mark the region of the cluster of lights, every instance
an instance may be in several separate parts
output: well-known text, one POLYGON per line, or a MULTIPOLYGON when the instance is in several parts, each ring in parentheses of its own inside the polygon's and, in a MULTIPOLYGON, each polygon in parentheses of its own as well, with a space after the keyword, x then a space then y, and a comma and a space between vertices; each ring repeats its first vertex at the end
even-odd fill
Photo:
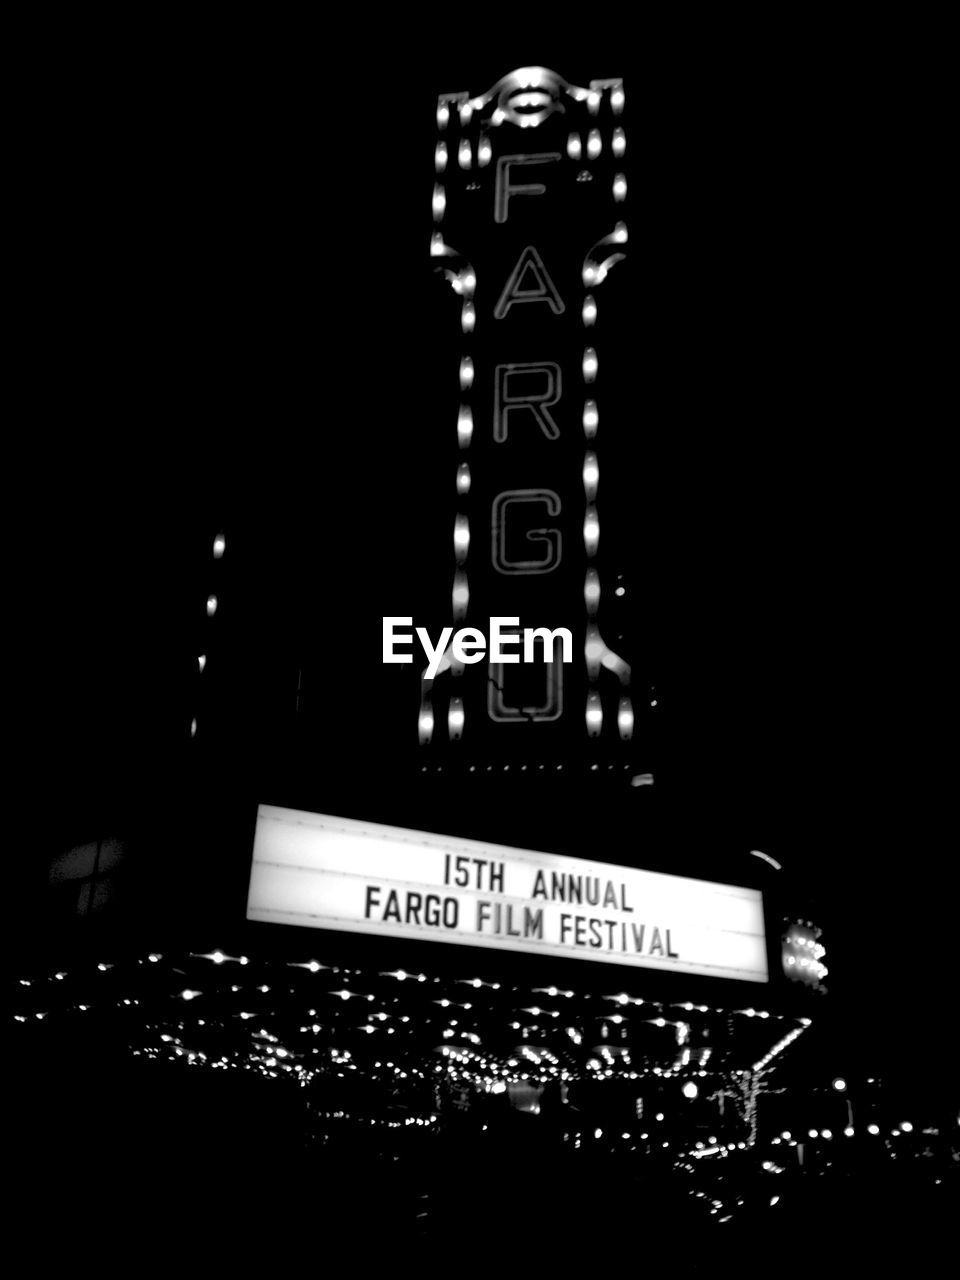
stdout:
MULTIPOLYGON (((475 1002, 428 997, 430 1003, 457 1013, 437 1035, 443 1045, 461 1056, 448 1064, 462 1081, 484 1090, 492 1082, 584 1079, 583 1069, 562 1062, 556 1051, 563 1045, 579 1047, 585 1042, 583 1028, 557 1025, 562 1010, 542 1007, 542 1002, 524 1003, 520 987, 504 991, 509 1007, 511 991, 515 996, 517 1010, 538 1021, 532 1024, 515 1019, 509 1024, 524 1040, 540 1031, 539 1022, 553 1022, 562 1040, 555 1045, 523 1043, 517 1051, 531 1070, 517 1071, 517 1058, 504 1065, 482 1051, 481 1034, 461 1024, 462 1014, 472 1012, 475 1002)), ((335 1075, 360 1069, 348 1050, 335 1052, 326 1067, 317 1060, 318 1048, 300 1050, 284 1045, 261 1025, 262 1017, 247 1007, 225 1015, 226 1022, 254 1023, 246 1049, 237 1054, 209 1057, 203 1048, 191 1048, 182 1042, 187 1024, 180 1020, 171 1028, 179 1034, 135 1050, 149 1057, 164 1057, 196 1066, 258 1070, 274 1079, 284 1072, 306 1084, 324 1070, 335 1069, 335 1075)), ((335 1008, 360 1002, 368 1011, 353 1029, 367 1037, 411 1033, 426 1024, 408 1014, 386 1008, 371 1009, 379 997, 363 989, 362 972, 309 960, 286 962, 285 968, 335 979, 321 995, 333 1003, 329 1014, 318 1017, 318 1009, 309 1008, 309 1020, 299 1022, 298 1032, 316 1044, 318 1034, 344 1030, 343 1018, 334 1014, 335 1008)), ((632 1067, 629 1047, 603 1045, 586 1065, 586 1078, 636 1080, 646 1076, 667 1080, 681 1073, 655 1065, 639 1072, 632 1067)), ((651 1002, 621 991, 598 999, 615 1003, 619 1009, 643 1008, 642 1022, 672 1028, 678 1041, 689 1038, 689 1022, 664 1016, 662 1011, 672 1006, 685 1012, 706 1006, 652 1004, 656 1017, 650 1019, 651 1002)), ((227 992, 241 997, 242 987, 233 981, 209 991, 202 980, 193 985, 178 985, 172 999, 205 1014, 192 1022, 195 1028, 213 1027, 219 1018, 211 1012, 211 997, 227 992)), ((217 950, 189 953, 192 959, 208 962, 213 969, 248 967, 249 957, 217 950)), ((431 981, 426 974, 394 969, 379 974, 395 982, 425 984, 431 981)), ((551 986, 528 989, 532 995, 565 1001, 575 999, 575 991, 551 986)), ((502 983, 477 977, 458 980, 473 991, 502 992, 502 983)), ((601 1014, 593 1015, 603 1038, 609 1023, 625 1030, 623 1013, 601 1014)), ((156 967, 164 956, 151 951, 136 963, 156 967)), ((255 992, 266 996, 274 988, 259 979, 252 985, 255 992)), ((48 977, 51 984, 64 982, 69 975, 60 969, 48 977)), ((126 996, 112 1003, 130 1008, 141 1002, 126 996)), ((101 962, 96 970, 108 974, 115 966, 101 962)), ((423 1072, 408 1064, 408 1075, 422 1078, 423 1072)), ((21 978, 21 984, 31 989, 36 981, 21 978)), ((174 974, 183 975, 183 969, 172 961, 174 974)), ((27 1014, 14 1015, 19 1023, 27 1021, 27 1014)), ((754 1010, 738 1010, 743 1016, 756 1015, 754 1010)), ((583 1001, 594 999, 590 993, 580 993, 583 1001)), ((272 985, 283 991, 282 978, 272 985)), ((85 1011, 90 1004, 72 1006, 85 1011)), ((32 1016, 47 1017, 47 1010, 32 1016)), ((403 1068, 390 1064, 395 1073, 403 1068)))
POLYGON ((775 1044, 771 1050, 752 1066, 755 1073, 764 1070, 772 1060, 792 1044, 810 1024, 810 1018, 800 1018, 798 1026, 794 1028, 775 1044))
POLYGON ((787 976, 794 980, 798 980, 817 988, 829 972, 823 961, 826 949, 819 941, 820 931, 808 922, 803 925, 795 924, 788 930, 783 941, 783 968, 787 976))
MULTIPOLYGON (((309 960, 272 964, 277 976, 266 983, 258 974, 245 990, 267 996, 275 990, 284 1006, 287 991, 280 968, 316 978, 319 987, 313 1003, 328 1001, 327 1012, 311 1006, 306 1019, 286 1025, 265 1022, 268 1016, 249 1007, 237 1013, 211 1012, 217 991, 241 995, 241 986, 229 981, 231 974, 253 963, 248 957, 217 950, 190 953, 190 958, 225 972, 228 981, 215 989, 191 970, 185 970, 183 958, 167 957, 176 990, 168 983, 169 1013, 146 1015, 145 1035, 135 1036, 131 1054, 195 1069, 254 1072, 272 1080, 288 1078, 305 1088, 318 1078, 365 1075, 427 1089, 445 1080, 478 1093, 502 1094, 515 1085, 529 1088, 557 1081, 672 1078, 673 1073, 661 1069, 629 1070, 631 1048, 603 1044, 587 1054, 585 1068, 572 1065, 560 1043, 523 1042, 502 1057, 484 1049, 480 1035, 461 1024, 464 1015, 474 1011, 483 991, 497 992, 497 1008, 512 1007, 542 1021, 560 1011, 542 1008, 542 1000, 580 1000, 619 1010, 611 1014, 593 1014, 601 1026, 624 1026, 635 1009, 641 1012, 636 1022, 671 1030, 672 1038, 686 1048, 692 1029, 688 1018, 663 1016, 666 1011, 720 1013, 759 1020, 764 1012, 749 1007, 722 1011, 689 1002, 668 1005, 648 1001, 624 991, 602 995, 551 987, 521 988, 475 976, 448 982, 479 994, 464 1001, 435 996, 432 985, 441 979, 397 968, 375 974, 309 960), (422 1050, 369 1054, 343 1045, 343 1033, 365 1033, 363 1038, 422 1028, 422 1021, 394 1007, 399 997, 371 993, 377 977, 396 984, 425 985, 425 1002, 456 1014, 436 1037, 434 1052, 422 1050), (224 1053, 219 1038, 232 1019, 248 1028, 242 1042, 224 1053), (367 1020, 360 1025, 343 1021, 357 1001, 361 1003, 367 1020), (209 1028, 212 1040, 197 1039, 204 1028, 209 1028), (182 986, 186 972, 193 981, 182 986)), ((672 1150, 671 1161, 688 1170, 704 1158, 736 1156, 756 1146, 755 1123, 747 1140, 718 1141, 715 1135, 686 1151, 673 1140, 645 1130, 637 1139, 651 1149, 672 1150)), ((747 1101, 755 1101, 759 1074, 729 1069, 712 1074, 739 1087, 747 1101)), ((903 1119, 876 1150, 894 1152, 914 1130, 914 1123, 903 1119)), ((47 989, 69 993, 76 975, 59 969, 46 976, 47 989)), ((836 1132, 828 1126, 806 1130, 800 1141, 835 1145, 836 1132)), ((385 1127, 426 1126, 435 1123, 436 1115, 383 1121, 385 1127)), ((700 1094, 695 1078, 677 1079, 677 1096, 693 1100, 700 1094)), ((583 1033, 578 1028, 555 1026, 564 1043, 583 1044, 583 1033)), ((20 978, 20 990, 43 991, 44 978, 20 978)), ((159 952, 150 952, 136 964, 153 969, 165 959, 159 952)), ((631 1133, 606 1133, 611 1150, 618 1141, 637 1144, 631 1133)), ((799 1142, 785 1129, 770 1146, 796 1146, 799 1142)), ((131 1009, 150 1002, 129 997, 111 1002, 131 1009)), ((768 1157, 761 1166, 766 1173, 782 1174, 782 1166, 768 1157)), ((520 1093, 514 1103, 536 1112, 539 1104, 520 1093)), ((516 1020, 510 1025, 525 1035, 537 1029, 516 1020)), ((880 1125, 872 1121, 864 1131, 873 1138, 881 1135, 880 1125)), ((117 966, 101 962, 96 972, 103 975, 116 971, 117 966)), ((657 1111, 653 1125, 665 1122, 665 1111, 657 1111)), ((842 1131, 847 1138, 855 1136, 852 1123, 842 1131)), ((740 1112, 744 1120, 752 1120, 748 1107, 740 1112)), ((576 1133, 573 1147, 579 1150, 581 1135, 576 1133)), ((119 966, 122 981, 130 966, 119 966)), ((85 1004, 69 1006, 84 1011, 92 1006, 85 1004)), ((837 1076, 834 1089, 847 1082, 837 1076)))
MULTIPOLYGON (((223 558, 226 548, 226 540, 223 532, 219 532, 214 538, 212 546, 212 555, 214 560, 219 560, 223 558)), ((219 600, 218 595, 212 592, 207 595, 206 606, 206 616, 210 619, 214 618, 219 608, 219 600)), ((197 654, 198 673, 203 674, 207 664, 207 653, 197 654)), ((198 723, 197 718, 193 716, 190 726, 190 738, 195 738, 198 731, 198 723)))

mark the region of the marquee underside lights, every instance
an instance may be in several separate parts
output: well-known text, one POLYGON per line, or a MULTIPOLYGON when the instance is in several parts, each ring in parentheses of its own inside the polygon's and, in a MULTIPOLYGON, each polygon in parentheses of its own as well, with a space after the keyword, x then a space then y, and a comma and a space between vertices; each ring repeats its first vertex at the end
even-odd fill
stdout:
POLYGON ((248 919, 331 930, 516 951, 763 982, 768 979, 762 900, 758 891, 549 854, 261 805, 257 823, 247 911, 248 919))

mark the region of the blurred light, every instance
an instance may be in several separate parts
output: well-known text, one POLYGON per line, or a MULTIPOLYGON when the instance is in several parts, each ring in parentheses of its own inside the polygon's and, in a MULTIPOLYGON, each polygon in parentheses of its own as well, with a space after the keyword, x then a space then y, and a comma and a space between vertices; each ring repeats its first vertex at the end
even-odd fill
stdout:
POLYGON ((462 737, 464 722, 464 712, 462 699, 453 696, 450 701, 448 712, 448 736, 451 741, 457 741, 462 737))
POLYGON ((458 564, 462 564, 468 556, 470 541, 470 534, 468 517, 461 513, 455 517, 454 542, 455 559, 458 564))
POLYGON ((698 1087, 693 1081, 688 1081, 683 1085, 682 1092, 685 1097, 689 1099, 693 1099, 697 1097, 699 1092, 698 1087))
POLYGON ((601 590, 599 578, 596 569, 587 569, 584 586, 584 597, 587 614, 591 616, 596 613, 600 602, 601 590))
POLYGON ((207 615, 211 617, 216 613, 218 605, 218 600, 216 595, 212 594, 208 598, 206 604, 206 609, 207 615))
POLYGON ((457 428, 459 447, 463 449, 469 447, 473 432, 474 422, 471 408, 467 405, 462 405, 459 410, 457 428))
POLYGON ((590 693, 587 698, 586 717, 586 729, 589 737, 598 737, 602 731, 603 715, 601 700, 598 694, 590 693))
POLYGON ((223 533, 219 533, 215 538, 213 544, 213 555, 215 559, 220 559, 224 555, 225 547, 225 538, 223 533))
POLYGON ((618 729, 622 740, 627 742, 632 736, 634 725, 634 715, 631 701, 629 697, 622 697, 619 702, 618 709, 618 729))
POLYGON ((871 1124, 867 1127, 869 1133, 874 1136, 880 1133, 879 1126, 875 1124, 871 1124))
POLYGON ((586 509, 583 527, 584 546, 588 557, 594 556, 597 550, 599 538, 599 522, 596 507, 591 503, 586 509))
POLYGON ((599 469, 596 454, 589 450, 585 455, 582 474, 586 498, 589 503, 596 498, 599 481, 599 469))

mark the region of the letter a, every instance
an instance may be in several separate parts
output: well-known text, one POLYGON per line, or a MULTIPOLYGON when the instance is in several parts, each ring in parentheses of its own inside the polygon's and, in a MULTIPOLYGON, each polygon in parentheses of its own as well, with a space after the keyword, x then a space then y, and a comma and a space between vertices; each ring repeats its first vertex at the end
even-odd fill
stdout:
POLYGON ((554 314, 559 315, 565 311, 564 304, 536 249, 531 245, 524 249, 506 284, 494 311, 495 318, 500 319, 505 317, 510 307, 516 303, 547 302, 554 314), (523 282, 526 275, 531 275, 534 281, 533 288, 523 282))

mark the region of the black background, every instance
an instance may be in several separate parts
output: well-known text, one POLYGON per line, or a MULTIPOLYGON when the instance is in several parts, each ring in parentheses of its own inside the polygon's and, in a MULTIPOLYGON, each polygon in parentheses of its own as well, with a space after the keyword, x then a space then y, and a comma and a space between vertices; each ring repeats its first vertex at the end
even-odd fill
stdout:
MULTIPOLYGON (((284 624, 316 601, 333 606, 316 642, 331 664, 331 714, 353 703, 335 673, 353 635, 376 687, 390 677, 376 663, 381 608, 370 583, 400 584, 424 563, 423 532, 407 515, 415 485, 423 359, 417 306, 436 297, 427 250, 436 92, 484 88, 515 65, 542 61, 572 81, 623 73, 627 84, 639 422, 635 546, 645 656, 662 696, 658 813, 732 848, 763 848, 808 875, 829 932, 835 1008, 862 1047, 906 1068, 948 1011, 953 856, 941 831, 950 729, 941 656, 950 576, 944 563, 947 418, 936 387, 944 345, 936 318, 940 84, 929 42, 819 32, 733 37, 721 53, 701 31, 624 46, 614 31, 594 41, 506 38, 491 55, 454 35, 431 53, 413 31, 403 49, 317 37, 316 64, 284 38, 259 47, 252 31, 199 45, 174 33, 95 39, 86 31, 82 58, 54 37, 31 48, 29 85, 19 102, 9 261, 16 273, 11 498, 13 761, 8 889, 14 906, 13 961, 52 941, 41 929, 47 863, 55 853, 109 829, 153 830, 154 845, 176 846, 181 818, 203 809, 203 787, 185 753, 193 650, 209 535, 231 522, 247 552, 244 640, 251 695, 231 726, 255 744, 278 716, 289 673, 284 624)), ((386 780, 398 759, 351 727, 330 751, 331 771, 386 780)), ((254 770, 240 750, 214 758, 216 785, 241 791, 254 770)))

